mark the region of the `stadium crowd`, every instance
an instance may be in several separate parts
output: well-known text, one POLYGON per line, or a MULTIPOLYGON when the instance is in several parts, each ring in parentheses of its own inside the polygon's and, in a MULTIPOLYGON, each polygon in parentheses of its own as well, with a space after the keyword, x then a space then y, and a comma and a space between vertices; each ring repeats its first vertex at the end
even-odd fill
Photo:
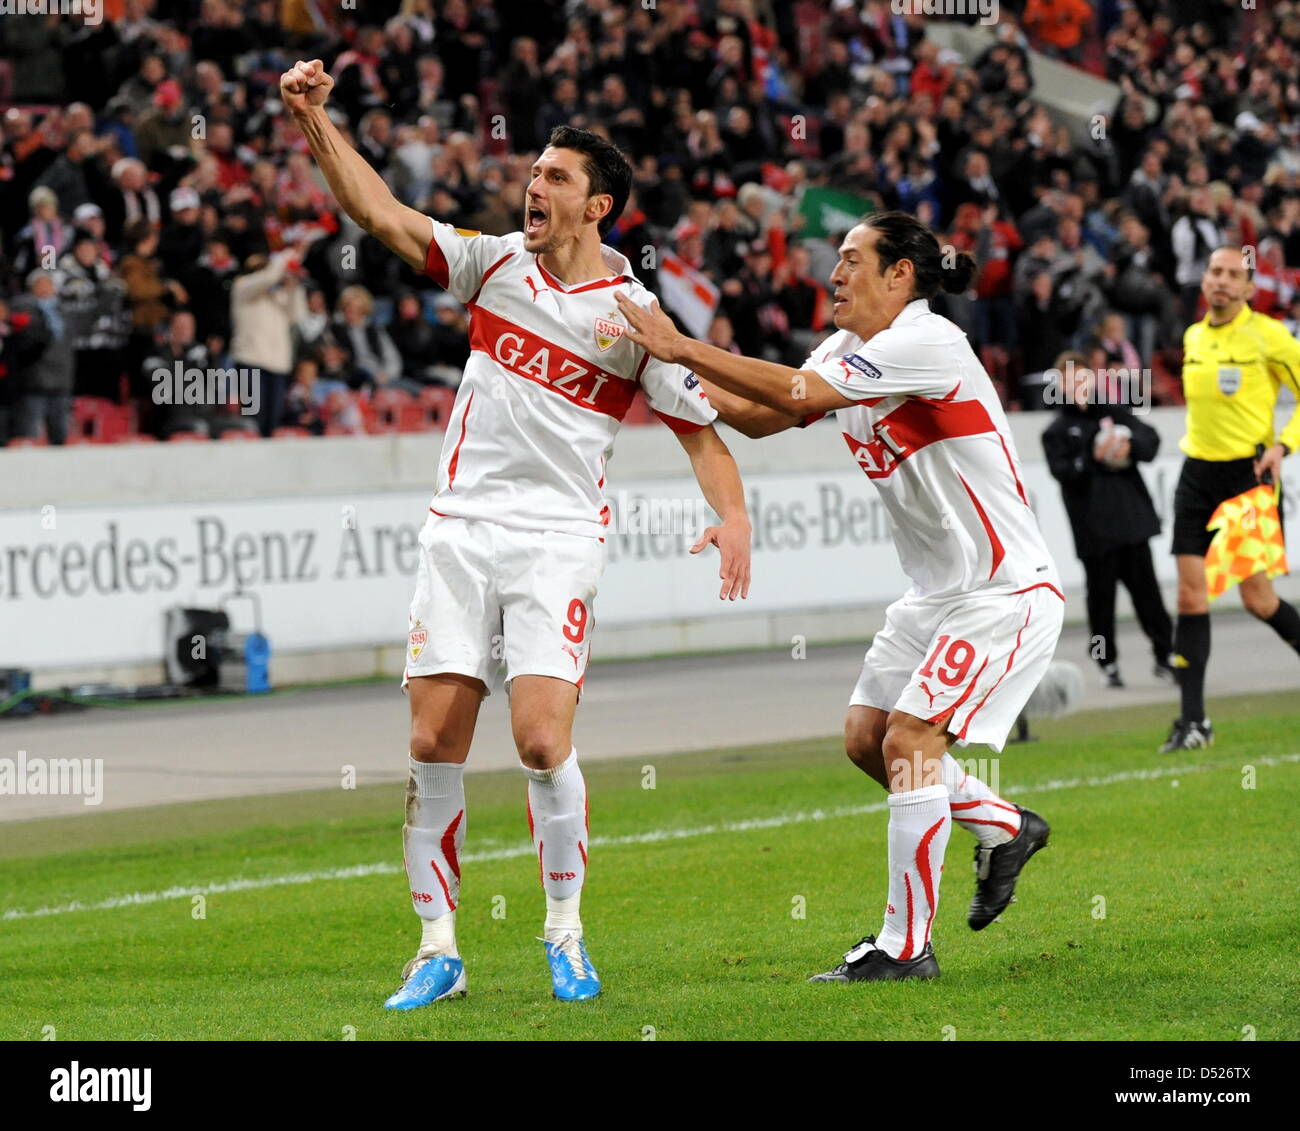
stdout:
POLYGON ((666 271, 716 290, 702 326, 716 345, 797 365, 830 327, 826 282, 844 226, 824 223, 826 207, 909 209, 981 263, 972 290, 941 305, 969 334, 1011 408, 1043 408, 1047 372, 1064 350, 1081 351, 1096 366, 1151 369, 1157 401, 1178 402, 1177 351, 1209 252, 1223 242, 1258 247, 1256 308, 1286 320, 1300 317, 1300 6, 1285 2, 1251 13, 1234 1, 1098 0, 1002 0, 990 44, 968 58, 926 36, 938 17, 896 14, 889 0, 659 0, 652 6, 608 0, 373 0, 353 11, 299 0, 106 0, 103 22, 53 14, 0 20, 0 422, 0 440, 300 435, 437 427, 469 351, 467 311, 340 215, 278 99, 278 76, 298 58, 322 57, 337 79, 333 114, 402 201, 457 226, 501 234, 518 228, 531 161, 557 123, 602 131, 627 152, 636 172, 634 194, 610 237, 653 291, 666 271), (1121 92, 1086 138, 1073 133, 1036 100, 1029 48, 1113 80, 1121 92), (176 367, 257 369, 262 387, 255 418, 232 404, 157 404, 155 372, 176 367))

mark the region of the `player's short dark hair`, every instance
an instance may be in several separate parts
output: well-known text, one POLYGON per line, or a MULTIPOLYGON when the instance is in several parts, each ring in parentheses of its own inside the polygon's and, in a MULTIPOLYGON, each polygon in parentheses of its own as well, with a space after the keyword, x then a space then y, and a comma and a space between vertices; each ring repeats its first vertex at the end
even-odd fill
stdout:
POLYGON ((880 233, 875 248, 881 264, 881 273, 899 261, 906 259, 913 263, 915 274, 913 299, 931 299, 940 292, 961 293, 969 287, 977 269, 976 260, 968 253, 941 247, 935 234, 913 215, 900 211, 885 211, 868 214, 859 224, 880 233))
POLYGON ((1247 280, 1253 282, 1253 278, 1255 271, 1251 261, 1252 257, 1245 256, 1243 247, 1231 244, 1222 244, 1212 250, 1211 255, 1213 251, 1226 250, 1242 253, 1243 267, 1247 274, 1247 280))
POLYGON ((546 147, 571 149, 583 153, 585 170, 589 180, 589 195, 610 194, 614 200, 611 209, 598 223, 598 231, 602 238, 606 236, 620 217, 630 195, 633 176, 632 168, 620 150, 611 143, 589 131, 566 125, 560 125, 551 130, 546 147))

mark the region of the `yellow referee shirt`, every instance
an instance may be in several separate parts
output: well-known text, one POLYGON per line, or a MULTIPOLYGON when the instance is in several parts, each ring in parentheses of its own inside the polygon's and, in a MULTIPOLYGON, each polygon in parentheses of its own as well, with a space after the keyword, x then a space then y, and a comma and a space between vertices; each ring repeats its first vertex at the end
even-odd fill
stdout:
POLYGON ((1220 326, 1211 325, 1208 317, 1189 326, 1184 335, 1183 387, 1187 406, 1187 431, 1179 446, 1189 456, 1202 460, 1223 461, 1255 457, 1257 443, 1269 447, 1280 440, 1293 452, 1300 448, 1300 411, 1295 412, 1279 438, 1274 436, 1275 407, 1283 383, 1300 399, 1300 344, 1279 321, 1245 307, 1234 319, 1220 326))

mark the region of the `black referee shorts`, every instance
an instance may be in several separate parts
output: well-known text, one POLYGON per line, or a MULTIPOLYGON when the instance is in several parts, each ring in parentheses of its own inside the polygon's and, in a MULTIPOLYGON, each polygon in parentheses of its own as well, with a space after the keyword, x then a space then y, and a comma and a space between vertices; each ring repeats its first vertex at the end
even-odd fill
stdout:
POLYGON ((1254 459, 1250 458, 1227 461, 1208 461, 1188 457, 1185 461, 1176 486, 1173 505, 1174 523, 1171 553, 1202 556, 1207 552, 1215 532, 1206 529, 1206 525, 1220 503, 1250 490, 1259 485, 1253 470, 1254 459))

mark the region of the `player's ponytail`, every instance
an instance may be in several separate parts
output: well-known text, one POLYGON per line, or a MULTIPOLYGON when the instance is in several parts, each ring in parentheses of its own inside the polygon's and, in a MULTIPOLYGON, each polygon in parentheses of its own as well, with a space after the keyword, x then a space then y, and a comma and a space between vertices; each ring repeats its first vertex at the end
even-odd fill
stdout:
POLYGON ((966 252, 956 252, 950 248, 944 248, 941 287, 944 292, 956 294, 967 291, 977 270, 977 264, 972 255, 966 252))
POLYGON ((969 253, 957 251, 950 246, 941 247, 934 233, 913 215, 899 211, 885 211, 871 214, 862 220, 862 225, 879 233, 875 248, 883 272, 904 258, 913 264, 915 276, 913 299, 931 299, 942 291, 949 293, 960 293, 968 289, 977 270, 977 263, 969 253))

